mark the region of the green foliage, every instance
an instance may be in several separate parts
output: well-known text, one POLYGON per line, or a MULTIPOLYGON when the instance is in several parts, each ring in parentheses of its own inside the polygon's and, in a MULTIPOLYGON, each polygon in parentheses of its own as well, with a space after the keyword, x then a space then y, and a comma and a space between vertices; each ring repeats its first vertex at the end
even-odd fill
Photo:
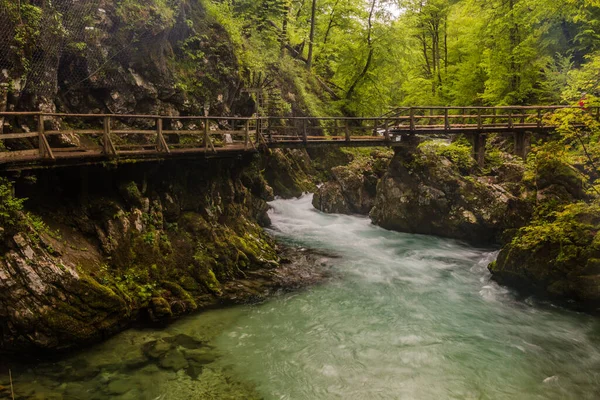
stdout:
POLYGON ((127 30, 134 32, 138 35, 142 35, 146 34, 155 35, 169 29, 174 25, 176 13, 179 4, 179 0, 150 0, 142 2, 135 0, 122 0, 118 3, 117 10, 117 16, 119 16, 125 25, 127 30))
POLYGON ((538 218, 530 225, 520 230, 518 235, 512 241, 513 246, 526 251, 535 251, 541 246, 546 246, 550 243, 556 246, 559 250, 556 261, 560 263, 567 263, 580 257, 582 249, 592 250, 590 246, 600 251, 600 242, 597 237, 597 231, 600 220, 600 204, 596 202, 591 204, 580 202, 575 204, 566 205, 562 209, 550 213, 543 218, 538 218))
POLYGON ((14 197, 12 184, 6 178, 0 178, 0 226, 5 228, 14 229, 20 227, 23 222, 22 216, 23 208, 23 203, 27 200, 14 197))
POLYGON ((428 141, 424 142, 419 145, 419 149, 425 149, 428 151, 432 151, 439 156, 447 158, 450 161, 463 173, 469 173, 475 165, 475 161, 472 155, 472 147, 468 142, 461 140, 450 143, 439 141, 428 141))

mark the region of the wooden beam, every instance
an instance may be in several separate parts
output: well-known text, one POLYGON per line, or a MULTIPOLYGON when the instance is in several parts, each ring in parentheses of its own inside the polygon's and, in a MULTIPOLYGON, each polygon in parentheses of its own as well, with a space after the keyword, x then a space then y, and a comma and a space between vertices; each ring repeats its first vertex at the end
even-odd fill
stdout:
POLYGON ((50 146, 44 133, 44 117, 41 113, 38 117, 38 121, 39 151, 40 158, 49 158, 55 161, 55 157, 50 146))
POLYGON ((105 155, 109 156, 117 156, 118 154, 116 149, 112 141, 111 136, 111 117, 107 116, 103 118, 103 151, 105 155))
POLYGON ((170 150, 168 145, 164 137, 163 132, 163 121, 160 117, 156 121, 157 143, 157 147, 159 151, 163 151, 167 153, 168 154, 170 154, 170 150))

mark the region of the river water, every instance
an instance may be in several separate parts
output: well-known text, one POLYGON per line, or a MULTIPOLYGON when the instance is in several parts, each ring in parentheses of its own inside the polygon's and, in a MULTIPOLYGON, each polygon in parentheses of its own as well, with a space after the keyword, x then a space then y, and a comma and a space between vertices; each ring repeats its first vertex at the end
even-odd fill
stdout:
POLYGON ((87 351, 53 363, 15 369, 15 389, 23 398, 90 399, 511 399, 600 399, 600 319, 529 299, 522 299, 491 281, 486 266, 496 256, 492 250, 476 249, 452 240, 390 232, 371 225, 368 218, 321 214, 311 207, 311 195, 295 200, 277 200, 272 203, 273 234, 283 243, 331 253, 334 277, 323 284, 295 293, 282 295, 262 304, 208 312, 178 321, 164 330, 131 330, 87 351))

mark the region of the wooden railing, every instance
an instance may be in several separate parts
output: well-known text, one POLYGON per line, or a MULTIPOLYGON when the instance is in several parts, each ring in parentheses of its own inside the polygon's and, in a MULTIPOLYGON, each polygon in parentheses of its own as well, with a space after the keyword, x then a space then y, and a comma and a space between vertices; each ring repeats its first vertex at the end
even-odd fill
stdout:
POLYGON ((259 120, 252 118, 180 116, 176 117, 149 115, 71 114, 36 113, 0 113, 0 119, 9 120, 24 131, 30 126, 36 126, 37 130, 33 132, 6 133, 0 134, 0 163, 21 162, 41 160, 52 161, 59 159, 104 158, 140 158, 176 154, 197 153, 216 154, 223 151, 254 151, 259 141, 257 131, 259 120), (47 125, 60 126, 63 129, 47 129, 47 125))
MULTIPOLYGON (((485 148, 485 137, 487 133, 515 134, 515 146, 525 147, 523 136, 525 132, 547 132, 556 129, 548 122, 550 116, 557 111, 569 107, 557 106, 537 106, 533 107, 423 107, 401 108, 385 116, 372 118, 336 118, 223 117, 136 115, 39 113, 35 112, 0 112, 0 165, 44 165, 59 160, 62 164, 105 161, 113 159, 130 160, 201 154, 208 156, 254 152, 259 148, 279 147, 284 148, 328 146, 350 146, 363 147, 400 145, 406 135, 431 135, 468 134, 472 137, 475 156, 482 159, 481 149, 485 148)), ((600 118, 600 106, 585 109, 596 118, 600 118)))
MULTIPOLYGON (((556 111, 576 107, 560 106, 523 106, 519 107, 422 107, 400 108, 379 118, 268 118, 269 140, 273 143, 315 142, 330 141, 376 141, 382 138, 393 143, 398 135, 413 134, 460 134, 471 133, 476 134, 497 133, 534 132, 553 131, 556 127, 547 122, 556 111)), ((585 109, 600 121, 600 107, 590 107, 585 109)))

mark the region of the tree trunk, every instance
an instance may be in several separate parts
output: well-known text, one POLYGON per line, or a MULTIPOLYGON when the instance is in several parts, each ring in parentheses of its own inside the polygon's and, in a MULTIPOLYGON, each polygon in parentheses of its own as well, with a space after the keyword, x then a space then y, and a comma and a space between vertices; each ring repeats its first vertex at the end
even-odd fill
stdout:
POLYGON ((281 35, 280 39, 281 43, 281 57, 284 57, 285 55, 287 43, 287 35, 289 19, 289 15, 291 11, 291 3, 289 3, 284 14, 283 19, 281 35))
POLYGON ((332 10, 329 17, 329 21, 327 29, 325 33, 323 43, 327 44, 329 37, 329 35, 334 24, 334 17, 337 5, 338 5, 340 0, 337 0, 333 6, 332 10))
POLYGON ((375 8, 377 0, 372 0, 370 12, 368 22, 368 33, 367 40, 369 51, 367 59, 364 67, 361 72, 353 82, 348 91, 346 95, 346 99, 350 99, 354 93, 358 84, 359 84, 369 71, 373 56, 374 50, 372 42, 372 38, 373 20, 375 8))
POLYGON ((308 53, 307 62, 306 66, 309 71, 312 67, 313 58, 314 44, 314 40, 316 20, 316 8, 317 0, 312 0, 311 17, 311 21, 309 49, 308 53))

